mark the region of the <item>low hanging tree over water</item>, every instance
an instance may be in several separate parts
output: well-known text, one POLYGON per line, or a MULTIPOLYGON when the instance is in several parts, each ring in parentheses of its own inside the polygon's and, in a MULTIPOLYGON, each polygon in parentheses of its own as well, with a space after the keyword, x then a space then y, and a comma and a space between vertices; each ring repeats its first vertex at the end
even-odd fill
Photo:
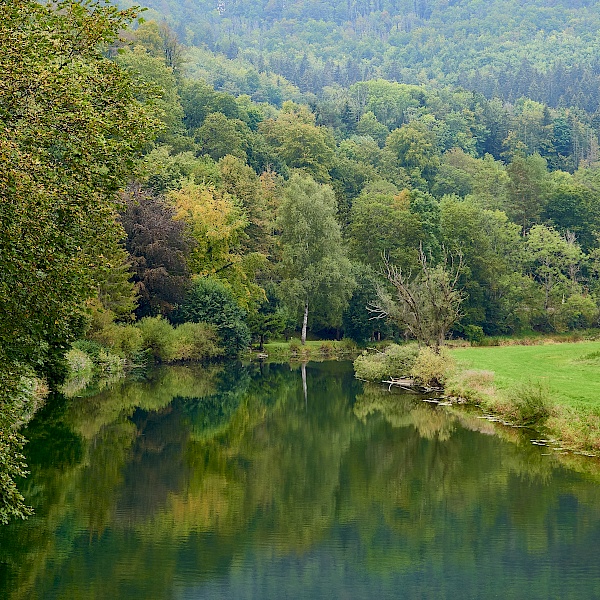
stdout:
POLYGON ((381 285, 377 291, 377 299, 368 307, 376 319, 386 318, 416 339, 419 345, 433 348, 437 354, 452 327, 461 317, 460 306, 466 296, 457 288, 458 280, 462 266, 462 260, 459 255, 457 262, 453 257, 445 258, 443 262, 435 266, 430 265, 421 247, 419 253, 420 270, 415 277, 411 272, 405 273, 401 268, 391 264, 388 257, 384 255, 384 275, 393 290, 393 294, 381 285))

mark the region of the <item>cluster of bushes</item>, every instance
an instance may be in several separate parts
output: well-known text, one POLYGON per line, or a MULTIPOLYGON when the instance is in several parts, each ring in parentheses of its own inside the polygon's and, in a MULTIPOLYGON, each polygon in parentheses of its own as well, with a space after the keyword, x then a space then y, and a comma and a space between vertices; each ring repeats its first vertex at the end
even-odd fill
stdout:
POLYGON ((169 363, 206 360, 225 355, 225 350, 220 343, 216 326, 204 323, 185 322, 178 326, 172 325, 162 317, 146 317, 134 324, 111 324, 89 334, 90 339, 76 341, 67 354, 67 360, 71 381, 66 384, 72 387, 73 381, 88 382, 94 377, 116 378, 136 367, 144 366, 150 361, 161 363, 169 363))
POLYGON ((368 381, 379 382, 394 378, 411 377, 419 384, 427 386, 437 386, 442 385, 453 367, 453 360, 443 348, 438 353, 427 347, 419 348, 417 344, 409 344, 403 345, 391 344, 383 352, 379 351, 375 353, 364 353, 354 361, 355 374, 357 378, 368 381))

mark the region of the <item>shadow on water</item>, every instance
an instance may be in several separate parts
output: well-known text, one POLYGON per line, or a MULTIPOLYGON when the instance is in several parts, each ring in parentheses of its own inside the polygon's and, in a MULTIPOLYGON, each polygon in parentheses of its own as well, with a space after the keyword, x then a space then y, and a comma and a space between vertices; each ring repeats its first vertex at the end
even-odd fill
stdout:
POLYGON ((327 362, 304 365, 228 365, 224 367, 174 367, 155 370, 146 381, 121 383, 94 396, 68 400, 55 396, 29 426, 27 453, 32 475, 20 486, 37 513, 26 522, 13 524, 0 531, 0 597, 9 599, 34 598, 367 598, 600 598, 600 564, 592 556, 600 541, 600 474, 590 461, 584 474, 568 468, 530 443, 525 432, 495 428, 488 422, 421 402, 414 395, 393 393, 355 381, 350 363, 327 362))

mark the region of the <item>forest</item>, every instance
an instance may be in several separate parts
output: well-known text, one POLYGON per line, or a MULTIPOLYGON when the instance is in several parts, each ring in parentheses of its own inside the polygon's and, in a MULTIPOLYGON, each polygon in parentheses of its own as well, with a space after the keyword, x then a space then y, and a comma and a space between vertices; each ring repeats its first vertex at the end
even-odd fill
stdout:
POLYGON ((151 2, 142 19, 134 7, 93 0, 48 3, 19 0, 0 6, 0 46, 11 51, 1 54, 0 219, 0 350, 2 497, 0 521, 24 512, 13 479, 24 471, 13 423, 25 421, 41 378, 54 388, 70 369, 93 362, 108 371, 151 361, 173 362, 239 356, 250 344, 295 335, 351 339, 360 344, 376 339, 401 339, 407 334, 401 323, 374 318, 374 303, 391 292, 386 264, 416 282, 426 268, 455 275, 462 307, 448 334, 473 340, 489 335, 564 331, 597 326, 600 296, 600 169, 598 161, 596 2, 446 2, 427 0, 388 2, 151 2))

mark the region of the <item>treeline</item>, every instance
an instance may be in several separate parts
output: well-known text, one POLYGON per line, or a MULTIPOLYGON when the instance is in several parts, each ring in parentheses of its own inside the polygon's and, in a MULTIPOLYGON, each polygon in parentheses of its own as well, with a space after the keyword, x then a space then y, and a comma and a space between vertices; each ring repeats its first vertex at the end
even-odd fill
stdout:
MULTIPOLYGON (((346 335, 358 341, 403 333, 375 319, 366 307, 376 296, 383 256, 406 272, 419 272, 421 248, 432 265, 460 255, 463 266, 459 281, 466 298, 462 318, 453 335, 511 334, 528 330, 553 331, 592 326, 597 320, 598 208, 597 134, 584 111, 555 110, 529 99, 510 105, 459 89, 407 85, 378 80, 354 84, 346 92, 319 100, 309 106, 285 100, 280 108, 216 90, 205 82, 185 79, 163 51, 169 30, 147 21, 132 36, 132 46, 121 50, 115 61, 137 78, 163 88, 164 128, 153 148, 148 148, 125 195, 121 216, 137 294, 136 318, 162 316, 174 322, 200 321, 219 326, 225 300, 240 311, 231 325, 233 345, 221 338, 228 355, 236 355, 252 337, 258 341, 270 335, 288 335, 303 326, 322 336, 346 335)), ((113 306, 114 320, 124 320, 113 306)))
MULTIPOLYGON (((271 0, 262 2, 196 0, 184 3, 174 0, 147 0, 151 16, 159 21, 166 19, 186 43, 254 65, 257 75, 273 73, 284 77, 302 91, 319 95, 328 87, 348 87, 354 83, 380 77, 390 80, 412 84, 461 85, 470 90, 511 102, 525 96, 553 107, 572 107, 598 113, 599 56, 597 34, 600 24, 597 0, 574 2, 498 0, 482 3, 471 0, 448 2, 441 0, 288 1, 271 0)), ((201 66, 199 56, 192 61, 201 66)))

